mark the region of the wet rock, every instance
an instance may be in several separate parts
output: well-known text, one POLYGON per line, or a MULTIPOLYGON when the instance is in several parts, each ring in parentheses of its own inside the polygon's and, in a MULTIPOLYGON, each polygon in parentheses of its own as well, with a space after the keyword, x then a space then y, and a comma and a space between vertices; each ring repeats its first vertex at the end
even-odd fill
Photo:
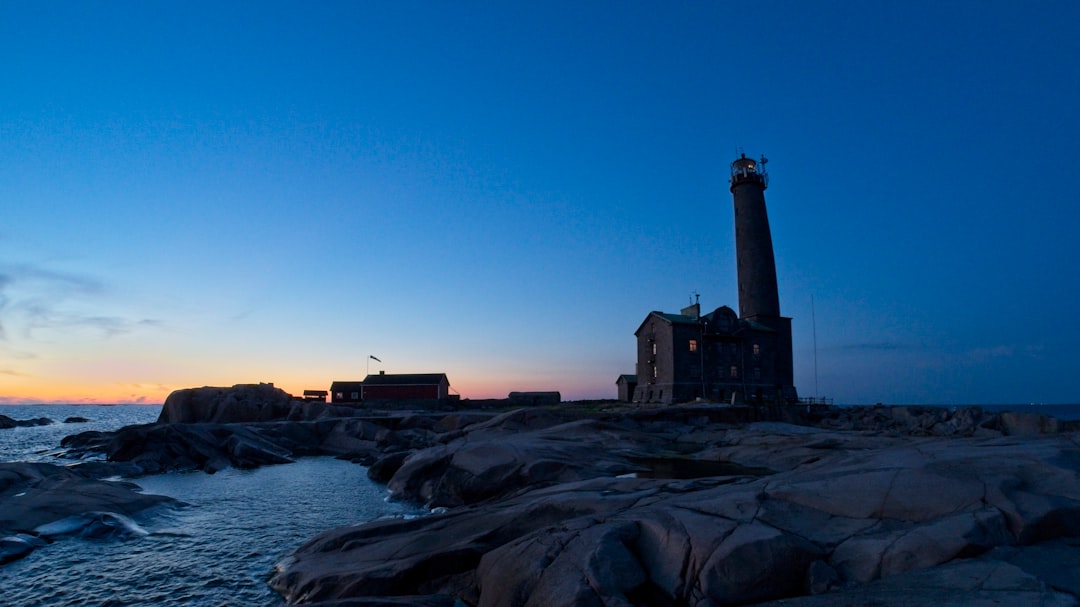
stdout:
POLYGON ((0 463, 0 538, 0 560, 14 560, 45 544, 47 539, 75 534, 91 537, 128 537, 139 534, 137 525, 130 517, 155 506, 175 502, 170 497, 142 494, 137 486, 130 483, 100 481, 83 477, 71 470, 47 463, 0 463))
POLYGON ((148 532, 143 529, 129 517, 114 512, 102 511, 90 511, 71 516, 36 527, 33 532, 39 537, 51 539, 66 536, 76 536, 88 539, 124 539, 148 535, 148 532))
POLYGON ((18 533, 4 537, 0 537, 0 565, 20 559, 31 553, 34 549, 39 548, 48 544, 48 542, 36 536, 22 533, 18 533))
POLYGON ((371 463, 368 469, 368 477, 376 482, 387 483, 401 467, 406 459, 413 452, 409 451, 401 451, 388 454, 377 459, 371 463))
POLYGON ((16 427, 22 427, 48 425, 55 423, 51 419, 42 417, 25 420, 17 420, 0 414, 0 429, 8 429, 16 427))

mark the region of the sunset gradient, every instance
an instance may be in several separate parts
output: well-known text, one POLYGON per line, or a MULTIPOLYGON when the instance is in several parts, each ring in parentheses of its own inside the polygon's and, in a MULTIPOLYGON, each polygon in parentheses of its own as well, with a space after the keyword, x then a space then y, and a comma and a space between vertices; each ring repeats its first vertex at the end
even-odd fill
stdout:
POLYGON ((617 375, 636 371, 634 331, 651 310, 677 311, 699 292, 703 309, 737 304, 729 164, 739 151, 771 158, 767 203, 775 247, 782 314, 793 317, 795 381, 800 393, 850 403, 971 403, 1076 402, 1077 334, 1080 146, 1079 5, 1074 2, 755 3, 195 2, 0 2, 0 403, 160 403, 174 388, 264 381, 296 394, 373 373, 445 372, 462 398, 505 397, 510 390, 560 390, 566 399, 614 398, 617 375))

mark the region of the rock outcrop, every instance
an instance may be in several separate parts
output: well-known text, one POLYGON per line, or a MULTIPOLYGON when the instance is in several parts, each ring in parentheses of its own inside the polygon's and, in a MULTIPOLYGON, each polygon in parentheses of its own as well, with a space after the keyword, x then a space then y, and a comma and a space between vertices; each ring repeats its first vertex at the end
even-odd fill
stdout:
POLYGON ((156 423, 250 423, 287 420, 311 420, 326 417, 349 417, 362 412, 354 407, 333 405, 319 401, 299 400, 272 384, 261 383, 257 384, 240 384, 229 387, 206 387, 175 390, 167 397, 156 423))
POLYGON ((489 411, 373 411, 297 401, 268 384, 179 391, 170 397, 157 424, 68 437, 63 443, 73 454, 103 452, 111 463, 129 474, 278 464, 303 455, 335 455, 368 465, 370 477, 386 482, 394 498, 428 504, 437 514, 423 518, 379 521, 324 532, 281 563, 270 584, 292 604, 351 606, 765 605, 1080 604, 1074 573, 1080 556, 1080 424, 1027 413, 987 413, 977 408, 883 407, 850 408, 736 407, 704 404, 622 412, 530 408, 499 414, 489 411))
POLYGON ((17 420, 4 415, 0 415, 0 429, 8 429, 16 427, 39 426, 53 424, 53 420, 44 417, 25 420, 17 420))
POLYGON ((227 467, 246 469, 267 465, 291 463, 295 457, 321 455, 339 457, 369 464, 389 453, 411 452, 436 442, 439 433, 429 429, 435 422, 420 416, 393 418, 375 416, 367 418, 328 418, 311 421, 280 421, 249 423, 176 423, 130 426, 117 431, 105 432, 89 431, 65 437, 61 443, 70 458, 103 455, 119 469, 117 473, 133 476, 166 472, 199 470, 212 473, 227 467))
POLYGON ((88 537, 123 537, 140 534, 138 526, 129 518, 152 507, 175 501, 168 497, 138 493, 138 486, 129 483, 109 482, 84 477, 74 470, 43 463, 0 463, 0 564, 23 557, 36 548, 46 545, 59 537, 73 535, 88 537))
MULTIPOLYGON (((565 422, 547 414, 521 412, 472 425, 440 444, 405 457, 388 483, 395 495, 451 508, 426 518, 378 522, 324 532, 281 563, 270 584, 293 604, 376 604, 379 599, 485 606, 566 605, 746 605, 786 599, 795 605, 872 604, 876 597, 891 597, 883 605, 914 605, 932 596, 972 598, 974 604, 1077 604, 1080 596, 1056 562, 1075 563, 1080 532, 1080 442, 1074 432, 1017 437, 1006 424, 955 423, 950 439, 938 435, 955 415, 931 422, 920 414, 911 416, 915 437, 902 435, 896 423, 911 412, 888 414, 888 427, 870 431, 842 431, 772 422, 716 424, 707 408, 674 411, 565 422), (680 467, 701 472, 700 478, 680 478, 680 467)), ((1038 422, 1033 426, 1047 432, 1055 425, 1038 422)))

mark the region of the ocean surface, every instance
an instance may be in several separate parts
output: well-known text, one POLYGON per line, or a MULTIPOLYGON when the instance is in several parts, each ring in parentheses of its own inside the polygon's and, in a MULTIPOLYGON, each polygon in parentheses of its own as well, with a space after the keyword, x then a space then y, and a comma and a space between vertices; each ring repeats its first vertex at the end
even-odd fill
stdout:
MULTIPOLYGON (((207 606, 280 606, 283 600, 265 584, 275 564, 320 531, 389 516, 412 516, 424 513, 415 506, 387 501, 385 488, 367 479, 365 467, 325 457, 299 459, 296 463, 244 471, 229 469, 210 475, 201 472, 154 475, 132 479, 146 493, 169 495, 185 503, 178 507, 160 507, 135 518, 147 535, 128 540, 63 538, 30 554, 25 558, 0 567, 0 604, 25 607, 106 606, 110 607, 180 605, 207 606)), ((47 417, 59 422, 72 415, 87 418, 89 422, 0 429, 0 461, 41 461, 62 464, 72 462, 59 456, 62 437, 89 430, 114 430, 126 425, 154 422, 161 407, 137 406, 0 406, 0 414, 16 419, 47 417)))
MULTIPOLYGON (((986 405, 928 405, 932 406, 939 406, 947 409, 954 410, 965 407, 976 406, 990 413, 1007 411, 1038 414, 1050 416, 1062 420, 1080 420, 1080 404, 1045 404, 1032 403, 1028 404, 1008 404, 986 405)), ((911 405, 915 406, 927 406, 925 405, 911 405)))

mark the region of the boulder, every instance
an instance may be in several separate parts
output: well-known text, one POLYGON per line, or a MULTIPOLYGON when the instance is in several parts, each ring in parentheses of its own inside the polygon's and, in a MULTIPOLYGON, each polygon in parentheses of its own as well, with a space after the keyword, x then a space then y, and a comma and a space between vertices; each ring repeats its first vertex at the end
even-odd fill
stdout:
POLYGON ((260 422, 287 418, 293 397, 272 384, 260 383, 256 384, 238 384, 230 388, 218 387, 207 387, 176 390, 167 397, 157 423, 240 422, 260 422))

